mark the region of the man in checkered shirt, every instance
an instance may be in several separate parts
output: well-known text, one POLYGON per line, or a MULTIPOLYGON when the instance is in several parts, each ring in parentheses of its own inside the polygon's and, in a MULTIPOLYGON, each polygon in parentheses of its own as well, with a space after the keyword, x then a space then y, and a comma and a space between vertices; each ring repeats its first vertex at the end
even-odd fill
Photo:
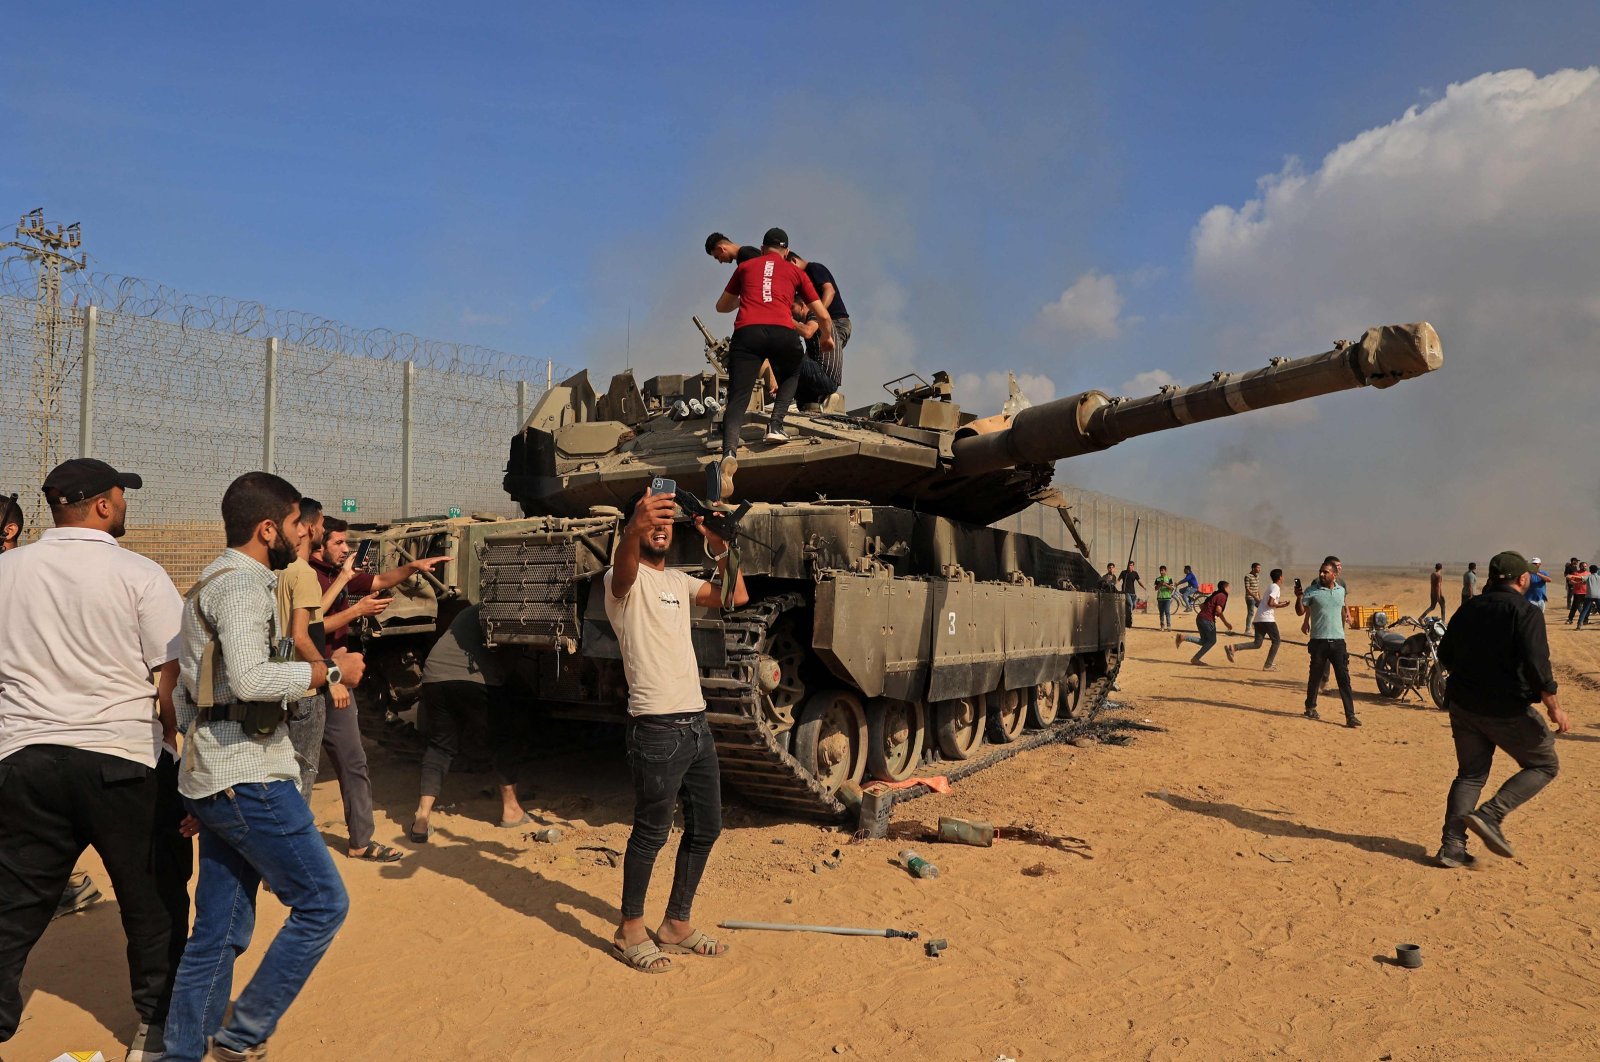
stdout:
POLYGON ((275 573, 290 564, 305 533, 298 520, 300 493, 278 476, 253 471, 235 479, 224 495, 221 508, 229 548, 201 574, 184 603, 176 707, 178 723, 187 734, 178 785, 199 835, 200 866, 194 904, 195 921, 176 979, 166 1030, 166 1062, 199 1062, 204 1056, 223 1062, 265 1058, 265 1043, 330 944, 349 910, 347 893, 298 787, 300 774, 285 718, 289 701, 334 681, 356 686, 363 671, 361 654, 337 650, 329 660, 307 663, 278 648, 286 633, 276 628, 275 573), (258 885, 264 881, 291 912, 223 1025, 232 993, 233 963, 250 944, 258 885))

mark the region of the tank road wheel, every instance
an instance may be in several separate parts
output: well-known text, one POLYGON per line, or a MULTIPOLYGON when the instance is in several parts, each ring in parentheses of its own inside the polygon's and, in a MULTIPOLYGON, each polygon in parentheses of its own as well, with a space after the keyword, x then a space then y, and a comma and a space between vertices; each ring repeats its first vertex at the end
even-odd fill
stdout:
POLYGON ((883 698, 868 703, 867 775, 876 780, 896 782, 913 776, 920 764, 926 736, 926 713, 922 704, 883 698))
POLYGON ((1045 729, 1054 723, 1061 709, 1061 684, 1055 681, 1045 681, 1028 692, 1028 724, 1031 728, 1045 729))
POLYGON ((1028 718, 1026 690, 999 690, 990 693, 986 699, 993 723, 989 730, 989 739, 998 744, 1008 744, 1021 735, 1028 718))
POLYGON ((1060 693, 1061 708, 1070 719, 1079 720, 1084 718, 1087 710, 1083 700, 1083 695, 1087 682, 1083 660, 1075 657, 1060 682, 1060 693))
POLYGON ((953 760, 968 759, 983 743, 986 718, 982 698, 977 695, 939 702, 933 705, 937 742, 941 755, 953 760))
POLYGON ((832 794, 847 782, 860 782, 866 769, 867 753, 867 720, 859 698, 851 691, 835 688, 818 691, 805 700, 796 717, 794 739, 794 757, 832 794))
POLYGON ((808 649, 808 643, 802 641, 796 629, 798 624, 790 619, 777 624, 760 654, 759 665, 776 664, 776 682, 761 681, 760 707, 764 720, 775 733, 785 733, 795 726, 794 714, 807 692, 806 684, 801 677, 801 666, 808 649))

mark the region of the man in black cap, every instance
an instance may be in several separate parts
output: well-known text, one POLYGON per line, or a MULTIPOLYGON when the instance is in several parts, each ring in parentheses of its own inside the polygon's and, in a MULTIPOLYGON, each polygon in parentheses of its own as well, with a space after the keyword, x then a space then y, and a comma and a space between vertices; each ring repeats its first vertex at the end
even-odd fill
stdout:
POLYGON ((140 488, 142 480, 95 459, 75 459, 54 468, 43 487, 55 524, 35 543, 0 555, 0 824, 0 1043, 12 1037, 23 1013, 19 982, 29 952, 55 913, 78 856, 90 845, 101 855, 115 891, 127 940, 133 999, 140 1021, 125 1058, 142 1061, 160 1057, 174 978, 187 936, 192 845, 179 834, 173 692, 178 676, 178 644, 182 601, 161 566, 116 544, 125 531, 126 490, 140 488))
POLYGON ((1510 858, 1515 853, 1500 828, 1505 817, 1557 777, 1558 761, 1552 734, 1531 705, 1540 700, 1557 733, 1568 733, 1571 724, 1557 697, 1542 612, 1523 597, 1535 566, 1519 553, 1506 550, 1490 560, 1485 592, 1463 603, 1451 621, 1438 653, 1448 670, 1447 703, 1459 769, 1449 793, 1438 864, 1454 868, 1475 862, 1466 851, 1466 831, 1471 830, 1496 854, 1510 858), (1511 756, 1521 769, 1506 780, 1494 797, 1480 806, 1476 803, 1489 775, 1496 748, 1511 756))
POLYGON ((805 357, 803 342, 795 327, 792 305, 797 296, 820 321, 819 350, 830 354, 835 348, 830 317, 808 276, 785 258, 789 240, 785 230, 775 227, 766 231, 761 255, 738 265, 715 307, 721 314, 738 310, 728 356, 729 384, 721 438, 710 435, 706 448, 722 452, 725 483, 728 478, 751 395, 763 361, 769 361, 779 383, 764 441, 782 445, 790 440, 782 428, 798 387, 800 363, 805 357))

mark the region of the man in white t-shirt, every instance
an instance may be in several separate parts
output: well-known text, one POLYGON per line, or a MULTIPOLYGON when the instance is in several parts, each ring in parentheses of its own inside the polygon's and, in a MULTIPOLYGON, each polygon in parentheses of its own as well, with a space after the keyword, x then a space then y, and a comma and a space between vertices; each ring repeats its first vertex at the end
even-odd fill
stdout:
POLYGON ((160 1057, 174 978, 187 936, 192 844, 179 834, 174 696, 182 601, 161 566, 116 544, 125 531, 126 490, 141 488, 142 480, 95 459, 74 459, 52 469, 43 487, 55 524, 35 542, 0 556, 0 1043, 12 1037, 22 1016, 20 980, 28 954, 51 920, 79 856, 91 845, 102 859, 114 888, 125 933, 133 999, 140 1021, 125 1057, 136 1062, 160 1057))
POLYGON ((1277 608, 1288 607, 1289 601, 1282 599, 1282 569, 1273 569, 1269 574, 1270 584, 1265 596, 1256 606, 1253 623, 1255 638, 1253 643, 1246 645, 1233 645, 1225 647, 1225 652, 1230 662, 1234 661, 1237 653, 1260 649, 1265 641, 1270 639, 1271 645, 1262 670, 1276 671, 1275 659, 1280 646, 1281 638, 1275 614, 1277 608))
MULTIPOLYGON (((640 972, 661 973, 674 968, 666 953, 721 957, 728 948, 692 926, 689 916, 698 884, 721 827, 720 774, 714 741, 708 725, 691 636, 691 607, 720 608, 728 555, 727 543, 698 517, 694 520, 717 564, 716 581, 707 581, 665 565, 673 539, 674 495, 646 492, 632 507, 617 547, 613 566, 604 575, 606 613, 618 639, 629 692, 628 756, 636 798, 634 822, 625 854, 621 919, 614 938, 613 955, 640 972), (656 856, 667 839, 680 793, 683 799, 684 834, 678 850, 666 916, 652 938, 644 923, 645 900, 656 856)), ((730 602, 737 607, 749 601, 742 576, 738 574, 730 602)))

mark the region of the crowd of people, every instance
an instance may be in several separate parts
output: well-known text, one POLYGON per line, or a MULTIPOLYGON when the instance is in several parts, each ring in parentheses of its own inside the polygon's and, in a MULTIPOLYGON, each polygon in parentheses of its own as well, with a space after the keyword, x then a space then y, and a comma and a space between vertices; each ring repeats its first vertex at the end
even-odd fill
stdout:
MULTIPOLYGON (((1510 858, 1514 852, 1501 827, 1506 816, 1552 782, 1559 768, 1554 737, 1571 729, 1551 667, 1544 617, 1550 578, 1540 559, 1505 550, 1489 560, 1487 585, 1480 594, 1476 561, 1463 572, 1460 601, 1438 647, 1440 664, 1446 669, 1446 702, 1457 759, 1457 773, 1449 789, 1437 865, 1448 868, 1470 867, 1476 860, 1467 850, 1468 832, 1477 835, 1491 852, 1510 858), (1505 752, 1519 767, 1490 800, 1479 804, 1496 749, 1505 752), (1550 725, 1540 718, 1534 704, 1542 706, 1550 725)), ((1281 641, 1276 612, 1292 603, 1306 635, 1309 664, 1303 713, 1310 720, 1321 719, 1316 707, 1331 672, 1337 686, 1347 728, 1359 728, 1350 675, 1346 633, 1351 615, 1342 561, 1332 554, 1325 558, 1310 586, 1295 578, 1291 598, 1284 595, 1282 569, 1270 570, 1263 590, 1259 563, 1252 563, 1245 577, 1246 624, 1252 626, 1255 640, 1223 647, 1229 662, 1270 642, 1263 670, 1274 670, 1281 641)), ((1226 615, 1231 583, 1225 579, 1195 596, 1195 636, 1174 632, 1175 646, 1198 646, 1189 662, 1198 666, 1217 641, 1217 624, 1233 629, 1226 615)), ((1574 557, 1566 565, 1568 621, 1581 627, 1600 599, 1600 570, 1574 557)), ((1124 595, 1126 621, 1132 625, 1137 589, 1143 585, 1131 561, 1121 574, 1108 564, 1104 589, 1124 595)), ((1188 597, 1162 564, 1155 582, 1161 630, 1171 630, 1172 602, 1188 597)), ((1429 577, 1429 602, 1421 617, 1436 610, 1445 619, 1444 564, 1436 563, 1429 577)), ((1191 567, 1184 566, 1186 581, 1194 576, 1191 567)))

